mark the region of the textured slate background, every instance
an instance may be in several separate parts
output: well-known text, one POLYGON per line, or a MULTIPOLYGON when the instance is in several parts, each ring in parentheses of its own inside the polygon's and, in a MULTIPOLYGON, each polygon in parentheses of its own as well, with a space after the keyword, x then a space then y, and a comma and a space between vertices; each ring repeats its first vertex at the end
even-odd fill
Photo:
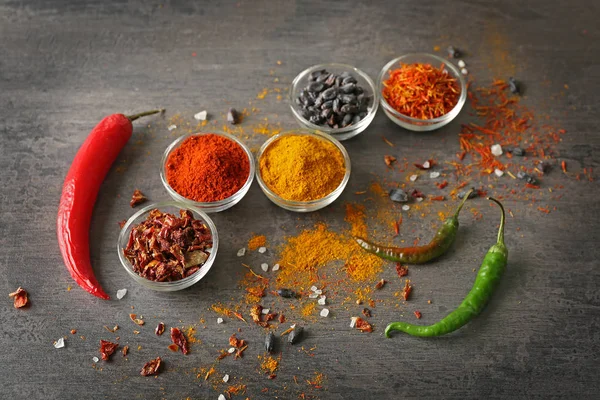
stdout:
MULTIPOLYGON (((235 254, 253 232, 265 232, 272 238, 297 231, 296 225, 324 219, 334 228, 343 225, 343 200, 355 200, 351 192, 364 189, 374 174, 386 174, 381 157, 391 151, 377 136, 384 135, 395 143, 397 155, 419 159, 456 153, 456 134, 467 113, 434 134, 414 134, 398 129, 380 112, 367 132, 345 144, 353 160, 353 174, 347 191, 336 204, 316 214, 297 216, 273 206, 254 184, 244 201, 231 210, 214 216, 222 241, 217 263, 205 280, 189 290, 171 294, 154 293, 136 286, 120 267, 114 248, 118 232, 115 222, 129 216, 128 196, 138 186, 154 201, 168 198, 157 177, 161 152, 173 138, 158 117, 136 125, 136 138, 126 148, 101 189, 92 224, 92 259, 98 279, 109 293, 126 286, 130 293, 121 301, 98 301, 74 285, 62 264, 55 236, 55 216, 62 180, 81 141, 102 116, 115 112, 133 113, 159 105, 168 108, 166 119, 178 112, 187 120, 204 108, 219 119, 230 104, 243 108, 264 87, 285 87, 300 70, 316 63, 334 61, 354 64, 375 77, 383 64, 396 55, 453 44, 467 51, 468 69, 482 81, 515 75, 528 84, 526 104, 552 117, 555 123, 568 131, 558 149, 573 170, 591 166, 599 170, 599 5, 594 1, 547 2, 541 1, 320 2, 316 1, 112 2, 54 0, 50 1, 0 1, 0 292, 4 298, 0 312, 0 354, 2 398, 217 398, 219 392, 195 379, 193 368, 209 364, 239 324, 232 321, 217 328, 210 304, 235 298, 241 267, 235 254), (151 330, 158 319, 171 325, 196 323, 205 317, 207 328, 197 333, 202 342, 188 358, 167 352, 167 337, 157 340, 151 330), (102 325, 121 324, 120 342, 132 345, 131 357, 92 368, 99 338, 114 338, 102 325), (168 369, 158 379, 147 379, 137 375, 142 363, 160 354, 166 358, 168 369), (15 311, 7 294, 21 285, 31 292, 32 308, 15 311), (149 321, 140 335, 134 335, 128 316, 132 306, 149 321), (51 342, 66 334, 67 347, 56 351, 51 342)), ((510 202, 517 218, 508 220, 507 244, 511 250, 509 268, 485 315, 451 336, 435 340, 421 340, 400 335, 389 341, 382 338, 383 325, 398 315, 393 308, 376 309, 376 332, 368 336, 348 329, 349 312, 331 305, 332 317, 312 323, 305 347, 316 347, 313 358, 301 351, 285 349, 278 377, 270 382, 257 371, 259 346, 251 346, 244 361, 223 360, 219 370, 248 385, 248 398, 297 398, 302 392, 325 399, 376 398, 594 398, 600 389, 598 374, 600 328, 598 183, 576 182, 557 171, 546 178, 547 185, 562 184, 565 196, 551 204, 559 209, 545 216, 527 203, 510 202), (323 390, 308 390, 305 382, 317 369, 327 375, 323 390), (292 375, 298 375, 301 385, 294 385, 292 375)), ((413 301, 423 309, 426 298, 436 298, 421 322, 432 323, 457 305, 472 284, 473 270, 495 237, 488 224, 474 223, 471 214, 463 215, 463 231, 450 255, 432 268, 411 268, 411 277, 417 287, 413 301)), ((264 116, 288 129, 296 126, 286 104, 271 95, 256 105, 262 110, 244 123, 258 123, 264 116)), ((428 221, 406 221, 408 236, 426 237, 431 229, 428 221)), ((242 337, 256 343, 262 338, 259 329, 245 329, 242 337)), ((485 221, 498 216, 480 199, 485 221)))

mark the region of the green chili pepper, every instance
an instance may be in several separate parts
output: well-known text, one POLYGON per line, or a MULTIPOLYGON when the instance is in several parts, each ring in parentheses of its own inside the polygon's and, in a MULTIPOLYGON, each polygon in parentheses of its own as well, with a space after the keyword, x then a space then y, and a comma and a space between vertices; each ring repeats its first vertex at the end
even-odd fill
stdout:
POLYGON ((437 323, 427 326, 419 326, 401 322, 393 322, 386 327, 385 334, 388 338, 391 332, 398 330, 409 334, 413 336, 426 337, 440 336, 455 331, 463 326, 480 313, 488 302, 505 269, 507 261, 508 251, 504 243, 504 234, 505 216, 504 209, 501 203, 493 198, 487 198, 498 204, 501 210, 501 219, 497 242, 487 253, 479 270, 474 284, 472 288, 458 308, 437 323))
POLYGON ((470 190, 464 197, 455 212, 453 216, 445 220, 443 224, 437 232, 435 236, 427 245, 401 248, 399 247, 387 247, 379 245, 361 238, 356 237, 355 239, 360 246, 365 250, 382 258, 397 262, 412 264, 422 264, 439 257, 447 251, 455 240, 459 225, 458 216, 464 204, 474 190, 470 190))

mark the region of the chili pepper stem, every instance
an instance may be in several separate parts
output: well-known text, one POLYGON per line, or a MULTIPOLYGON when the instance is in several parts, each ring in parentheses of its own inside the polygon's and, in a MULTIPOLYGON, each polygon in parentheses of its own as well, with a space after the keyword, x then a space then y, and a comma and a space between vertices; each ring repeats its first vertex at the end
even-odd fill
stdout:
POLYGON ((464 197, 459 205, 456 210, 454 216, 454 218, 458 218, 458 216, 462 208, 473 191, 473 189, 471 189, 464 197))
POLYGON ((130 116, 126 116, 128 120, 129 119, 132 122, 141 117, 142 117, 155 114, 164 112, 165 111, 164 107, 163 109, 160 109, 148 111, 136 114, 130 116))
POLYGON ((489 197, 487 199, 494 202, 500 207, 501 211, 501 220, 499 229, 497 242, 500 244, 504 245, 504 235, 505 217, 505 213, 503 205, 497 200, 495 198, 489 197))

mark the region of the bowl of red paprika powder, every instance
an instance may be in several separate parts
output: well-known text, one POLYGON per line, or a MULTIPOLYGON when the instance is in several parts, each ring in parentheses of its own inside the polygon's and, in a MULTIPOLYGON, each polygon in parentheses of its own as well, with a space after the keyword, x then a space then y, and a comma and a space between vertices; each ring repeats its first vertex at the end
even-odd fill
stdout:
POLYGON ((163 184, 170 196, 175 200, 198 208, 208 213, 223 211, 237 204, 247 193, 252 183, 255 172, 255 165, 253 156, 249 148, 237 138, 229 134, 221 132, 185 135, 177 139, 167 147, 162 159, 160 176, 163 184))

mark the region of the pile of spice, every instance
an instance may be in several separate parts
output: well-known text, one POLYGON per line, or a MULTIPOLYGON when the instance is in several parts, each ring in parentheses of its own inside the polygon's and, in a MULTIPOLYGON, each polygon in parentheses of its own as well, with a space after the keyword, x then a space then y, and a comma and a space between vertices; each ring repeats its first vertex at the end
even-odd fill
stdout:
POLYGON ((363 87, 359 86, 356 78, 350 73, 346 71, 340 74, 330 73, 324 69, 312 72, 309 76, 309 83, 301 92, 295 102, 301 107, 301 116, 315 125, 326 126, 336 129, 356 124, 368 115, 368 109, 372 105, 373 95, 368 93, 363 87))
POLYGON ((212 235, 209 228, 200 220, 195 219, 189 210, 180 210, 180 217, 154 209, 149 214, 146 220, 132 228, 127 245, 123 250, 123 254, 132 265, 134 272, 148 280, 161 282, 166 281, 176 281, 192 275, 199 270, 209 257, 209 253, 212 246, 212 235))
POLYGON ((440 117, 451 111, 458 102, 460 88, 456 79, 450 75, 443 64, 438 69, 429 64, 415 63, 413 64, 402 64, 400 68, 389 71, 389 77, 383 83, 382 95, 386 102, 396 111, 409 117, 426 120, 440 117))
POLYGON ((246 182, 250 173, 250 161, 244 149, 234 141, 217 134, 194 135, 184 140, 179 147, 172 151, 166 162, 166 179, 171 188, 185 198, 200 202, 213 202, 225 199, 236 193, 246 182))
POLYGON ((262 179, 268 188, 285 200, 300 201, 310 201, 320 199, 328 195, 338 188, 344 177, 346 170, 344 158, 339 148, 329 141, 310 135, 293 134, 283 136, 277 139, 266 148, 259 161, 259 166, 262 179))

